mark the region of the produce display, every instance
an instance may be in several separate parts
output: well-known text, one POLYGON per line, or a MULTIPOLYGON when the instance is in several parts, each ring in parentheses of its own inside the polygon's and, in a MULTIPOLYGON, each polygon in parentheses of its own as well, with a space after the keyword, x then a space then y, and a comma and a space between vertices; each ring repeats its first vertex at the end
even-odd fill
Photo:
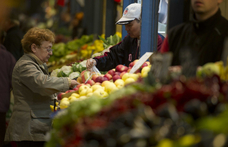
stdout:
MULTIPOLYGON (((124 87, 124 86, 137 81, 147 74, 149 71, 151 66, 149 62, 145 63, 138 69, 137 73, 132 74, 130 73, 129 72, 132 67, 139 60, 134 60, 129 66, 129 67, 123 65, 119 65, 114 69, 109 70, 106 74, 100 74, 85 70, 81 72, 80 76, 76 79, 80 83, 82 83, 71 90, 69 90, 64 93, 60 93, 58 96, 58 100, 61 100, 59 105, 60 109, 62 109, 66 108, 74 101, 78 101, 86 99, 92 96, 92 95, 96 95, 96 97, 103 98, 107 98, 109 94, 113 93, 115 91, 124 87)), ((70 70, 69 70, 65 69, 64 74, 72 74, 76 72, 69 73, 70 70)))
POLYGON ((71 72, 77 72, 81 73, 85 68, 85 64, 87 59, 91 57, 100 56, 104 54, 104 52, 109 52, 109 47, 118 43, 121 41, 121 34, 117 32, 117 33, 112 36, 112 35, 106 39, 103 39, 106 37, 103 35, 98 37, 101 39, 97 39, 93 41, 94 37, 93 35, 86 36, 86 35, 83 36, 79 39, 75 40, 65 43, 58 43, 53 45, 53 55, 50 57, 49 62, 49 71, 51 72, 52 76, 65 77, 69 77, 69 74, 66 74, 62 72, 58 73, 67 67, 64 66, 69 66, 67 69, 71 69, 70 68, 72 65, 71 72))
MULTIPOLYGON (((144 78, 138 78, 137 81, 127 83, 112 91, 106 92, 107 96, 104 97, 94 94, 86 98, 79 100, 80 94, 85 94, 82 91, 90 89, 93 86, 84 83, 70 95, 75 95, 77 100, 68 101, 70 97, 61 99, 70 103, 53 119, 53 128, 50 134, 50 138, 45 147, 54 147, 58 146, 69 147, 111 147, 109 146, 117 147, 136 146, 145 147, 149 146, 166 147, 185 147, 193 146, 197 147, 220 146, 228 146, 228 139, 226 125, 228 121, 226 116, 228 112, 227 106, 228 90, 228 83, 226 79, 226 67, 220 66, 217 70, 217 65, 221 65, 222 62, 208 64, 198 68, 196 77, 187 78, 181 75, 181 67, 169 70, 176 72, 175 78, 171 79, 169 83, 163 84, 159 83, 153 76, 148 69, 148 65, 144 67, 139 71, 141 77, 144 70, 144 78)), ((93 85, 98 87, 102 87, 106 84, 111 83, 115 85, 115 81, 122 80, 133 79, 127 71, 130 67, 119 66, 112 70, 108 71, 107 74, 118 72, 120 71, 125 72, 120 79, 113 79, 104 81, 100 84, 96 80, 98 77, 109 78, 106 76, 97 76, 93 85)), ((85 71, 79 75, 82 80, 89 76, 91 73, 85 71)))
MULTIPOLYGON (((92 45, 94 36, 92 35, 86 36, 88 35, 84 35, 79 39, 73 40, 66 43, 61 42, 59 43, 54 44, 52 48, 53 50, 53 54, 49 59, 48 65, 49 67, 49 71, 51 71, 59 67, 72 63, 76 61, 79 61, 83 59, 82 56, 83 58, 82 54, 84 55, 83 51, 85 48, 85 46, 92 45)), ((103 42, 100 41, 101 47, 103 42)))

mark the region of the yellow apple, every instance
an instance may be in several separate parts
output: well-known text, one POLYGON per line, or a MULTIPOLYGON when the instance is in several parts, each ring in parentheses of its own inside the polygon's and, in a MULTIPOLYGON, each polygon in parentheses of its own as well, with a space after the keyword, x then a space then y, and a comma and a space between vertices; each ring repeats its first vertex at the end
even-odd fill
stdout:
POLYGON ((79 99, 75 97, 72 97, 69 102, 72 103, 74 101, 78 101, 79 99))
POLYGON ((62 101, 61 99, 60 105, 60 109, 64 109, 68 107, 70 103, 68 100, 64 100, 62 101))
POLYGON ((94 85, 90 88, 94 91, 93 92, 97 90, 98 89, 103 89, 105 88, 100 85, 94 85))
POLYGON ((107 97, 108 95, 108 93, 103 90, 105 89, 98 89, 94 91, 93 94, 101 98, 107 97))
POLYGON ((81 87, 80 85, 79 92, 80 96, 82 94, 80 94, 82 90, 86 90, 90 88, 86 85, 82 85, 81 87))
POLYGON ((105 87, 105 91, 108 93, 110 93, 116 90, 117 90, 117 89, 116 85, 112 82, 108 82, 110 83, 106 83, 105 87))
POLYGON ((88 97, 86 96, 80 96, 79 99, 82 100, 86 99, 88 97))
POLYGON ((87 89, 86 95, 93 92, 92 88, 88 88, 90 89, 87 89))
POLYGON ((149 65, 147 66, 151 65, 149 61, 147 61, 145 62, 149 65))
POLYGON ((88 89, 84 89, 80 91, 79 94, 81 96, 86 96, 87 92, 88 89))
POLYGON ((73 98, 77 98, 74 96, 70 96, 68 99, 69 101, 73 98))
POLYGON ((61 98, 61 101, 68 101, 70 100, 66 97, 65 96, 62 100, 61 98))
POLYGON ((119 79, 114 82, 114 83, 119 90, 121 88, 124 87, 124 81, 121 79, 119 79))
POLYGON ((130 73, 125 73, 122 77, 123 82, 124 81, 128 78, 129 78, 130 73))
POLYGON ((131 83, 136 81, 132 78, 128 78, 124 81, 126 86, 127 84, 131 83))
POLYGON ((106 98, 108 95, 107 91, 106 93, 105 91, 102 96, 102 98, 106 98))
POLYGON ((87 97, 91 97, 93 94, 94 93, 89 93, 85 96, 87 97))
POLYGON ((111 81, 106 81, 102 82, 101 86, 104 87, 105 87, 106 84, 110 82, 111 81))
POLYGON ((139 76, 138 74, 129 74, 129 78, 133 78, 136 82, 139 76))
POLYGON ((75 93, 71 94, 71 96, 73 96, 77 98, 81 97, 80 96, 79 94, 75 93))
POLYGON ((141 72, 142 77, 146 77, 147 76, 149 71, 150 71, 150 67, 147 66, 143 68, 141 72))

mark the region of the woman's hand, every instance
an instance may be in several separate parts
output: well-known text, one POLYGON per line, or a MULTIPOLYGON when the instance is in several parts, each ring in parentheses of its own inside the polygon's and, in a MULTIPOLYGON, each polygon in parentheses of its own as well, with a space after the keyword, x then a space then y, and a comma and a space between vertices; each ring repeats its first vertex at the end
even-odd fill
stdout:
POLYGON ((71 83, 70 88, 74 88, 76 86, 80 84, 80 83, 75 80, 71 80, 71 83))

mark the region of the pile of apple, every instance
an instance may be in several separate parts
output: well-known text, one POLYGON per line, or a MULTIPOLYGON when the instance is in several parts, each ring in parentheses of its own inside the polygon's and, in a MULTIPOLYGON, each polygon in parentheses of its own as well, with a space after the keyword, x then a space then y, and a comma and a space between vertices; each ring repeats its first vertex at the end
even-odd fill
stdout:
POLYGON ((76 86, 73 90, 69 90, 65 93, 61 93, 58 95, 58 99, 61 100, 60 105, 60 109, 62 109, 67 108, 70 104, 71 102, 76 101, 83 100, 93 95, 94 95, 100 98, 105 98, 112 92, 124 87, 126 85, 137 81, 139 77, 146 77, 151 67, 150 62, 146 62, 134 73, 129 73, 132 68, 138 61, 137 59, 129 64, 129 67, 123 65, 119 65, 115 68, 108 71, 105 75, 101 75, 85 70, 81 73, 80 77, 78 77, 78 82, 83 83, 81 84, 76 86), (67 93, 67 97, 63 95, 67 93))

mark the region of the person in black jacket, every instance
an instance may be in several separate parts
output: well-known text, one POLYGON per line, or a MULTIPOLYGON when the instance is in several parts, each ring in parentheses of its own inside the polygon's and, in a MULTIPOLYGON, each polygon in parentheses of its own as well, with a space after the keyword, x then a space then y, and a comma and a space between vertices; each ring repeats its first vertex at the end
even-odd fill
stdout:
POLYGON ((219 4, 223 1, 221 0, 191 0, 192 10, 193 8, 194 14, 192 20, 188 22, 179 25, 173 28, 169 31, 161 49, 161 52, 165 52, 170 51, 173 53, 173 58, 172 65, 181 65, 184 54, 183 50, 187 49, 190 51, 194 58, 193 58, 197 65, 203 65, 209 62, 221 61, 224 47, 224 42, 228 35, 228 22, 225 18, 221 16, 221 12, 219 8, 219 4))
POLYGON ((11 82, 13 69, 15 65, 16 62, 14 58, 11 53, 8 52, 5 47, 1 44, 0 45, 0 84, 0 131, 0 147, 2 147, 4 143, 4 140, 6 128, 6 114, 10 106, 10 93, 12 89, 12 85, 11 82))
MULTIPOLYGON (((103 71, 107 71, 115 67, 120 64, 127 66, 134 60, 139 58, 139 43, 141 32, 140 28, 141 24, 140 22, 141 8, 141 4, 136 3, 132 3, 134 4, 131 4, 126 7, 120 20, 116 22, 116 24, 123 25, 125 25, 125 30, 126 30, 128 34, 123 40, 123 41, 114 46, 110 48, 110 52, 105 52, 104 56, 99 56, 92 59, 88 59, 86 64, 87 68, 88 69, 92 68, 95 64, 99 70, 103 71)), ((158 35, 158 40, 157 49, 159 50, 161 47, 162 42, 162 38, 158 35)))
POLYGON ((19 27, 19 20, 17 14, 14 13, 16 12, 11 12, 7 18, 6 19, 2 24, 1 27, 4 32, 6 32, 6 36, 4 38, 3 44, 10 53, 15 57, 16 61, 24 54, 21 42, 22 37, 23 39, 24 34, 20 28, 19 27))

